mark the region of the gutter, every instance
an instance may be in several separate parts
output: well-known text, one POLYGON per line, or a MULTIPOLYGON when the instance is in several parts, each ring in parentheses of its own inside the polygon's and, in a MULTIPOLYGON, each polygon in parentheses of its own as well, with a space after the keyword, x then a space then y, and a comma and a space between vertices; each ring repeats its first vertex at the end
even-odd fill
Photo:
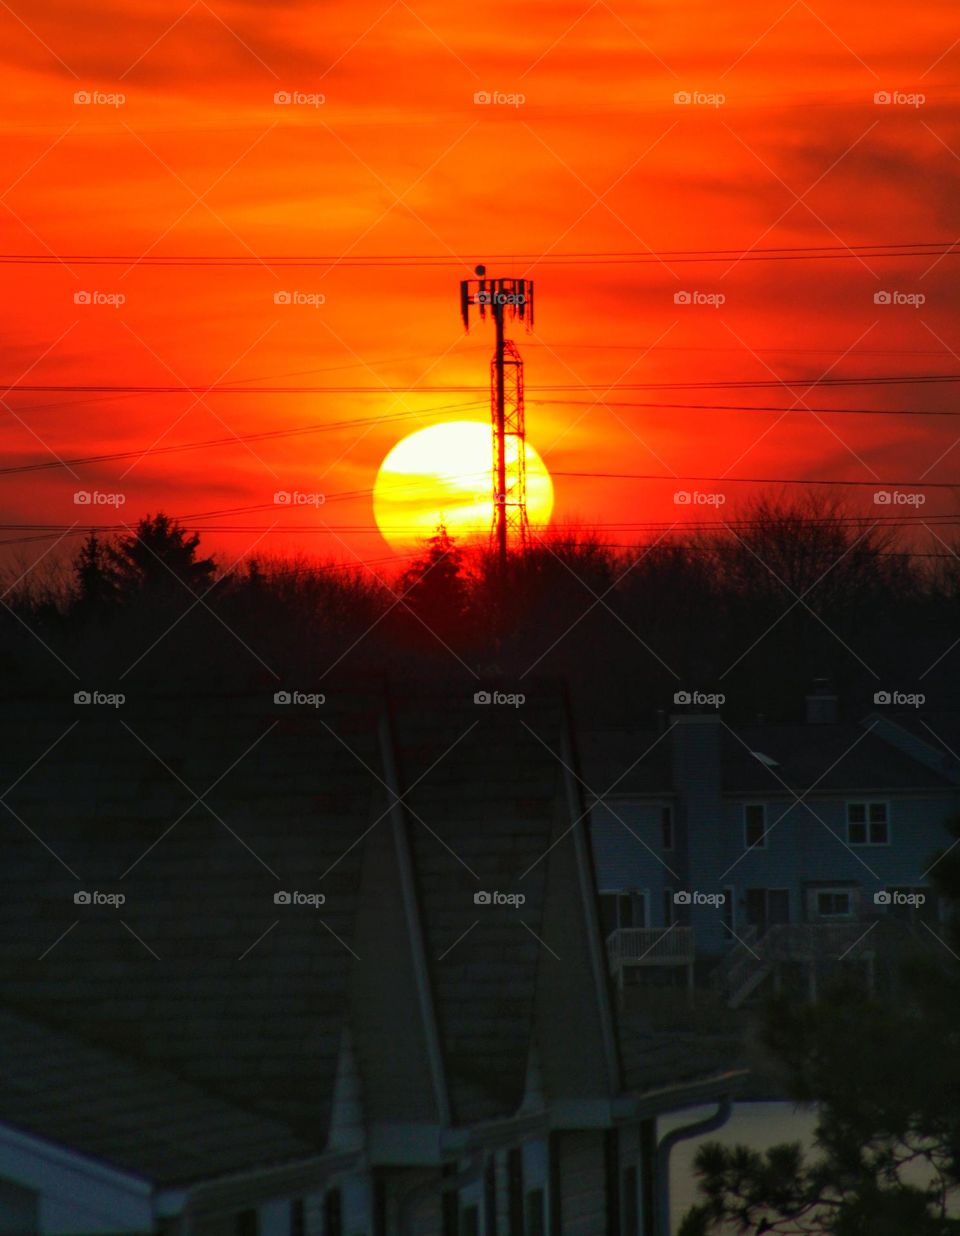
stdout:
POLYGON ((719 1101, 738 1090, 750 1075, 749 1068, 729 1071, 687 1083, 666 1086, 658 1089, 620 1096, 614 1103, 614 1118, 619 1123, 654 1117, 673 1111, 719 1101))
POLYGON ((157 1190, 154 1199, 155 1214, 160 1218, 177 1220, 178 1225, 174 1230, 187 1236, 195 1230, 198 1222, 228 1205, 248 1196, 252 1204, 266 1196, 315 1187, 332 1176, 362 1170, 366 1165, 365 1152, 348 1151, 320 1155, 262 1167, 243 1169, 181 1186, 171 1185, 157 1190))
POLYGON ((714 1131, 726 1123, 731 1113, 732 1105, 730 1097, 726 1094, 719 1098, 716 1113, 702 1120, 682 1127, 664 1136, 659 1143, 656 1154, 656 1176, 654 1236, 670 1236, 670 1198, 669 1165, 670 1154, 674 1146, 680 1142, 714 1131))

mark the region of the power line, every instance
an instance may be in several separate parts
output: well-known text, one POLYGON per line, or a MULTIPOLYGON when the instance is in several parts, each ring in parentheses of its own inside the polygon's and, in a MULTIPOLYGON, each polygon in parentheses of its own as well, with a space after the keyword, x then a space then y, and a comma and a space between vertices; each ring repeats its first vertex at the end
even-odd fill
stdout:
MULTIPOLYGON (((165 395, 175 394, 230 395, 375 394, 381 396, 406 396, 416 394, 475 394, 479 399, 483 391, 475 385, 462 384, 419 386, 398 390, 385 386, 363 385, 337 386, 232 386, 215 383, 207 384, 134 385, 118 384, 27 384, 11 383, 0 390, 0 397, 13 393, 75 393, 165 395)), ((670 382, 627 383, 618 381, 589 383, 585 382, 530 385, 526 389, 543 393, 600 390, 607 392, 614 390, 632 391, 688 389, 765 389, 900 385, 952 384, 960 383, 960 373, 873 375, 854 377, 785 378, 765 379, 725 379, 670 382)), ((603 395, 596 402, 604 402, 603 395)))
MULTIPOLYGON (((747 532, 768 529, 769 521, 759 518, 731 518, 727 520, 657 521, 626 523, 611 521, 594 521, 586 528, 581 522, 549 523, 548 532, 581 532, 588 536, 595 530, 622 532, 669 533, 685 535, 695 532, 735 531, 747 532)), ((204 532, 303 534, 333 534, 343 532, 362 534, 383 534, 383 529, 375 523, 266 525, 240 524, 199 524, 204 519, 238 514, 257 513, 273 508, 269 505, 258 505, 234 510, 172 516, 172 522, 204 532)), ((887 531, 928 527, 960 527, 960 516, 946 514, 885 516, 857 515, 803 519, 803 527, 858 529, 868 526, 887 531)), ((28 532, 47 535, 129 534, 133 525, 126 523, 76 524, 58 524, 0 523, 0 532, 28 532)), ((462 526, 456 530, 460 534, 485 536, 489 531, 489 523, 462 526)), ((416 535, 424 532, 421 525, 389 524, 391 533, 416 535)))
POLYGON ((480 400, 447 405, 417 412, 405 412, 380 416, 314 424, 282 430, 275 430, 244 434, 233 434, 227 437, 194 442, 130 450, 64 459, 54 459, 32 464, 16 465, 0 468, 0 476, 17 474, 154 456, 243 444, 249 442, 277 439, 417 419, 441 411, 473 409, 481 404, 480 400))
MULTIPOLYGON (((952 256, 958 254, 958 243, 953 241, 876 243, 866 242, 849 245, 778 246, 743 249, 678 249, 670 250, 522 253, 487 255, 488 264, 534 263, 544 265, 586 265, 674 263, 722 263, 752 261, 797 261, 848 260, 865 257, 888 259, 952 256)), ((140 265, 156 267, 222 267, 255 268, 259 266, 322 267, 473 267, 477 260, 476 255, 461 256, 444 254, 312 255, 174 255, 68 254, 43 253, 39 254, 0 254, 0 264, 18 265, 140 265)))
MULTIPOLYGON (((960 417, 960 410, 943 410, 822 407, 811 408, 804 405, 785 406, 781 405, 703 404, 638 401, 622 401, 602 400, 602 405, 609 407, 684 410, 712 410, 719 411, 752 412, 863 415, 886 415, 912 417, 936 416, 941 417, 960 417)), ((530 400, 535 404, 549 406, 597 406, 596 400, 530 400)))
POLYGON ((960 489, 960 480, 953 482, 942 482, 876 479, 870 480, 858 480, 799 478, 646 474, 621 472, 577 471, 554 471, 549 472, 552 477, 601 479, 620 479, 676 482, 706 482, 720 484, 746 483, 750 484, 781 485, 846 486, 880 489, 891 487, 897 489, 960 489))

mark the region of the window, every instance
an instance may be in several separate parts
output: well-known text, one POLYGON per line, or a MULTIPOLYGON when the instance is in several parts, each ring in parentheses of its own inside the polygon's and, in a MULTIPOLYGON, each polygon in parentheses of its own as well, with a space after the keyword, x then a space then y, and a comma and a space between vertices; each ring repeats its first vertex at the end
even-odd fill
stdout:
POLYGON ((736 915, 736 909, 735 904, 736 890, 734 886, 724 886, 723 890, 725 899, 722 908, 722 919, 725 939, 735 939, 736 915))
POLYGON ((818 918, 847 918, 853 915, 853 899, 849 890, 831 889, 825 889, 816 891, 816 913, 818 918))
POLYGON ((476 1205, 472 1205, 465 1208, 462 1215, 460 1231, 462 1236, 480 1236, 480 1222, 479 1207, 476 1205))
POLYGON ((509 1150, 507 1159, 508 1191, 509 1236, 524 1236, 523 1191, 523 1166, 522 1149, 514 1147, 509 1150))
POLYGON ((639 1189, 638 1172, 636 1166, 630 1165, 623 1170, 622 1181, 623 1202, 621 1227, 623 1236, 640 1236, 639 1189))
POLYGON ((342 1200, 340 1190, 335 1188, 327 1191, 324 1204, 324 1236, 343 1236, 342 1200))
POLYGON ((888 845, 890 840, 888 804, 884 802, 861 802, 847 803, 847 840, 850 845, 888 845))
MULTIPOLYGON (((458 1190, 452 1187, 444 1187, 441 1200, 442 1212, 442 1236, 460 1236, 460 1202, 458 1190)), ((446 1178, 457 1176, 457 1166, 454 1162, 443 1165, 442 1176, 446 1178)))
POLYGON ((666 887, 663 891, 663 923, 664 927, 670 927, 674 921, 674 890, 666 887))
POLYGON ((484 1176, 484 1236, 497 1236, 497 1167, 495 1157, 491 1155, 486 1164, 484 1176))
POLYGON ((258 1236, 259 1229, 258 1212, 253 1207, 239 1212, 235 1215, 234 1228, 235 1236, 258 1236))
POLYGON ((526 1200, 526 1227, 525 1236, 545 1236, 544 1189, 535 1189, 527 1193, 526 1200))
POLYGON ((673 822, 673 810, 671 806, 666 805, 661 807, 661 838, 662 848, 666 850, 672 850, 674 845, 673 822))
POLYGON ((766 809, 764 804, 745 804, 743 810, 744 834, 744 840, 746 848, 766 848, 766 809))
POLYGON ((601 921, 606 936, 615 930, 647 926, 647 897, 645 891, 625 892, 603 891, 600 895, 601 921))

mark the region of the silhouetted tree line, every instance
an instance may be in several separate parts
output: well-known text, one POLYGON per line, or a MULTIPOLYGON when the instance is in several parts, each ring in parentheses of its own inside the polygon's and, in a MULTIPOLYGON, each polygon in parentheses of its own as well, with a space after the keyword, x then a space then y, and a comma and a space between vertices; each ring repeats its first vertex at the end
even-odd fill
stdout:
POLYGON ((891 531, 852 517, 837 504, 813 495, 797 502, 763 497, 729 518, 727 529, 670 537, 629 548, 609 546, 591 531, 535 537, 527 554, 510 558, 504 573, 485 549, 460 545, 441 527, 407 570, 316 563, 304 557, 246 559, 233 567, 203 555, 199 538, 162 514, 145 517, 129 535, 104 539, 91 532, 70 564, 26 571, 30 560, 12 565, 0 617, 0 655, 7 684, 64 686, 64 664, 88 681, 198 685, 339 681, 385 675, 470 684, 565 679, 587 720, 651 722, 657 709, 671 710, 676 691, 723 692, 728 716, 785 719, 799 715, 804 694, 815 677, 830 676, 852 713, 863 712, 877 690, 924 691, 932 705, 955 705, 960 605, 958 559, 917 556, 891 531))
POLYGON ((933 939, 905 964, 895 998, 876 996, 848 978, 826 988, 816 1005, 786 993, 768 1002, 760 1037, 780 1071, 788 1097, 817 1114, 814 1144, 784 1143, 760 1153, 747 1146, 710 1142, 701 1147, 695 1161, 700 1200, 685 1216, 678 1236, 764 1236, 957 1236, 960 1229, 960 975, 956 960, 960 946, 960 821, 952 822, 952 841, 931 869, 933 883, 950 912, 933 939))

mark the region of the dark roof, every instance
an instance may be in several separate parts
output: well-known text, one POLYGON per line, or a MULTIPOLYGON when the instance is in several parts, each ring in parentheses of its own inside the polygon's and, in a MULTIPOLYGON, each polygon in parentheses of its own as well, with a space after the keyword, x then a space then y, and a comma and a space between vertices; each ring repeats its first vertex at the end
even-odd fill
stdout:
POLYGON ((921 713, 916 709, 901 711, 879 711, 873 715, 879 723, 878 730, 899 726, 920 743, 930 749, 933 768, 939 764, 945 774, 955 781, 960 775, 960 713, 924 708, 921 713))
POLYGON ((643 1019, 626 1013, 620 1016, 620 1045, 626 1089, 641 1094, 719 1076, 745 1064, 742 1034, 708 1034, 690 1031, 655 1031, 645 1025, 643 1019))
POLYGON ((577 736, 583 776, 591 792, 601 797, 623 794, 672 794, 671 751, 671 736, 659 730, 606 729, 602 730, 587 730, 577 736))
POLYGON ((362 837, 380 789, 361 761, 375 764, 375 713, 354 698, 349 707, 274 707, 271 693, 256 699, 159 699, 112 708, 76 708, 70 700, 18 706, 0 744, 0 783, 17 782, 6 800, 11 810, 0 826, 0 983, 6 1000, 123 1053, 149 1060, 254 1112, 283 1120, 317 1146, 325 1139, 344 1012, 362 837), (273 904, 276 890, 324 891, 324 910, 273 904), (77 890, 124 894, 123 908, 74 904, 77 890))
MULTIPOLYGON (((869 728, 870 720, 860 723, 734 725, 722 728, 722 790, 729 793, 787 793, 783 784, 801 793, 816 782, 814 794, 844 792, 935 790, 953 785, 951 778, 900 750, 869 728), (773 761, 772 768, 758 755, 773 761)), ((579 738, 584 780, 598 796, 623 794, 671 796, 675 791, 670 745, 678 738, 675 729, 662 736, 658 731, 618 729, 586 732, 579 738)), ((951 724, 943 717, 939 733, 956 751, 960 751, 960 717, 951 724)), ((917 736, 931 739, 915 717, 908 719, 917 736)))
POLYGON ((186 1184, 200 1178, 235 1172, 251 1166, 295 1161, 310 1156, 312 1147, 292 1135, 283 1123, 252 1115, 216 1098, 166 1072, 80 1042, 74 1035, 59 1032, 0 1008, 0 1119, 21 1131, 73 1149, 159 1185, 186 1184))
MULTIPOLYGON (((434 696, 407 691, 391 705, 393 741, 387 741, 383 692, 328 693, 324 706, 274 705, 272 687, 261 695, 132 698, 121 708, 74 705, 70 696, 9 702, 0 725, 0 786, 9 786, 0 818, 0 987, 14 1056, 27 1018, 43 1026, 32 1076, 25 1058, 0 1081, 0 1118, 156 1179, 208 1177, 237 1165, 315 1153, 326 1148, 339 1050, 348 1016, 365 1007, 356 979, 383 977, 363 966, 413 952, 386 948, 369 957, 371 919, 382 936, 402 920, 374 912, 396 894, 399 867, 377 865, 393 853, 389 753, 393 752, 454 1124, 513 1116, 521 1104, 538 1003, 538 977, 551 948, 545 892, 551 845, 569 834, 571 821, 561 761, 564 712, 558 692, 538 689, 519 710, 504 704, 476 705, 471 691, 434 696), (79 1089, 114 1070, 89 1131, 57 1096, 55 1080, 72 1070, 79 1089), (274 904, 279 890, 326 896, 323 907, 274 904), (523 906, 475 904, 479 891, 523 895, 523 906), (80 890, 126 897, 123 906, 74 903, 80 890), (184 1150, 167 1131, 190 1129, 195 1119, 199 1133, 184 1150), (144 1144, 125 1148, 125 1137, 143 1116, 144 1144), (216 1131, 235 1112, 231 1135, 216 1131)), ((412 981, 400 983, 395 1016, 412 1025, 420 1010, 412 981)), ((363 1051, 384 1048, 367 1034, 363 1051)), ((399 1084, 397 1119, 407 1111, 399 1084)))
POLYGON ((558 761, 561 715, 557 694, 517 709, 506 705, 474 706, 469 695, 463 703, 435 697, 405 698, 395 711, 402 786, 414 786, 405 801, 411 812, 410 827, 427 952, 432 971, 438 1018, 445 1051, 454 1121, 462 1123, 513 1114, 522 1101, 533 1019, 537 965, 542 955, 542 919, 546 863, 540 861, 551 845, 561 767, 558 761), (480 891, 523 895, 523 907, 475 905, 474 894, 480 891))
POLYGON ((871 730, 868 724, 843 723, 832 725, 760 725, 735 727, 736 738, 727 732, 724 737, 723 768, 723 789, 728 792, 759 791, 770 793, 783 792, 782 782, 801 793, 815 784, 814 794, 849 791, 903 791, 945 788, 951 784, 947 778, 897 749, 871 730), (759 753, 778 762, 771 772, 752 752, 759 753))

